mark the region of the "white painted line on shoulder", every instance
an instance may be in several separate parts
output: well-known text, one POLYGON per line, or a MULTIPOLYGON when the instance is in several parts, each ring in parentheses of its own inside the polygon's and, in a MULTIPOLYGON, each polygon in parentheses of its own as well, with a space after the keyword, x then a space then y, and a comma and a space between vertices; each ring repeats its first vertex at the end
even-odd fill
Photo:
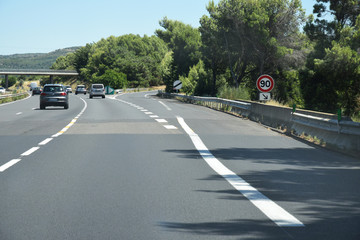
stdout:
POLYGON ((21 115, 22 113, 23 112, 20 112, 16 113, 16 115, 21 115))
POLYGON ((39 149, 41 147, 34 147, 25 152, 20 155, 22 156, 29 156, 30 155, 39 149))
POLYGON ((178 128, 172 125, 163 125, 166 129, 171 130, 173 130, 178 129, 178 128))
POLYGON ((162 105, 169 111, 173 110, 172 109, 166 105, 166 104, 161 101, 157 101, 162 105))
POLYGON ((7 169, 14 165, 20 161, 22 160, 20 159, 14 159, 1 166, 0 167, 0 172, 3 172, 7 169))
POLYGON ((52 138, 48 138, 44 140, 37 145, 45 145, 51 141, 52 140, 54 139, 52 138))
POLYGON ((155 119, 157 122, 162 123, 167 123, 168 121, 164 119, 155 119))
POLYGON ((185 131, 190 137, 195 147, 203 158, 211 168, 225 179, 237 190, 247 198, 260 210, 270 219, 274 222, 281 227, 304 227, 305 225, 300 221, 281 207, 253 187, 243 179, 227 168, 210 152, 200 138, 186 123, 182 117, 176 117, 179 123, 185 131))

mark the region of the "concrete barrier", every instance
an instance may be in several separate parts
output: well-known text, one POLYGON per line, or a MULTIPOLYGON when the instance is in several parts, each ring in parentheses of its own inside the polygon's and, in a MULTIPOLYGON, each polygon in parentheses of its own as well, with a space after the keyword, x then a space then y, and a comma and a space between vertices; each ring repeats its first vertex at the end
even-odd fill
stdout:
POLYGON ((170 94, 159 91, 159 95, 163 97, 174 98, 187 102, 201 105, 219 110, 237 114, 270 127, 280 129, 289 134, 294 134, 298 136, 310 136, 317 139, 327 147, 349 153, 360 158, 360 123, 356 123, 349 120, 342 120, 338 122, 337 115, 305 110, 296 110, 295 114, 291 108, 285 107, 272 106, 250 101, 236 101, 210 97, 204 97, 188 96, 177 94, 170 94))

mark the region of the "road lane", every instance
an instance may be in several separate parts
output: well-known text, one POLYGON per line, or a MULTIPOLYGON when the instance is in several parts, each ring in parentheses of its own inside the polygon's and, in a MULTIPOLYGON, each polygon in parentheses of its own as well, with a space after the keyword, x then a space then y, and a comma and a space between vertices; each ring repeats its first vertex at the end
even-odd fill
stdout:
MULTIPOLYGON (((360 237, 360 193, 357 189, 360 181, 360 165, 359 161, 350 157, 313 146, 301 141, 268 130, 255 123, 205 108, 182 103, 172 100, 162 99, 175 113, 183 117, 189 125, 201 138, 210 150, 223 164, 243 178, 261 192, 301 220, 306 225, 305 229, 295 229, 290 232, 301 239, 311 236, 315 239, 356 239, 360 237), (193 114, 198 111, 202 114, 193 114)), ((225 198, 236 199, 233 194, 224 194, 220 190, 217 196, 225 198)), ((186 156, 192 155, 191 151, 184 151, 173 149, 173 151, 186 156)), ((214 174, 207 180, 219 180, 218 176, 214 174)))
POLYGON ((80 98, 70 95, 70 107, 67 111, 60 107, 50 107, 45 110, 39 110, 39 96, 33 96, 25 100, 2 106, 0 108, 1 113, 0 118, 0 151, 1 155, 0 162, 0 166, 11 160, 19 157, 23 153, 33 147, 36 147, 38 143, 58 132, 63 128, 80 112, 84 105, 80 98), (23 114, 15 114, 19 112, 23 114))
MULTIPOLYGON (((331 239, 343 238, 348 239, 357 239, 360 235, 360 221, 359 217, 360 209, 360 194, 357 190, 360 179, 360 165, 358 160, 310 145, 306 143, 268 130, 255 123, 205 108, 167 99, 158 99, 172 109, 173 118, 177 115, 183 116, 192 128, 199 135, 211 152, 227 166, 268 197, 276 202, 304 222, 307 230, 293 230, 293 234, 303 237, 310 233, 318 238, 331 239), (343 205, 338 202, 345 202, 343 205)), ((161 108, 155 109, 148 109, 159 115, 167 115, 171 119, 171 113, 161 108)), ((183 151, 174 149, 171 150, 187 157, 194 157, 192 150, 183 151)), ((226 195, 220 190, 218 196, 233 199, 233 194, 226 195)), ((207 180, 219 180, 218 175, 208 176, 207 180)))
POLYGON ((146 98, 144 92, 117 96, 120 101, 108 99, 85 99, 88 105, 87 109, 70 129, 32 154, 19 164, 0 174, 0 239, 222 239, 340 239, 359 239, 359 194, 348 195, 359 178, 359 164, 350 158, 324 151, 265 129, 255 123, 205 108, 166 99, 146 98), (198 135, 214 156, 230 169, 306 224, 304 228, 280 228, 270 220, 247 199, 210 168, 201 157, 188 136, 178 123, 176 116, 181 116, 198 135), (343 196, 336 196, 332 190, 332 186, 341 193, 348 193, 343 196), (165 124, 174 125, 177 129, 167 130, 165 124), (146 114, 140 110, 148 110, 154 114, 146 114), (334 229, 325 229, 329 223, 334 229), (167 123, 155 120, 164 119, 167 123), (343 174, 337 176, 342 168, 343 174), (319 207, 325 203, 324 208, 319 207))

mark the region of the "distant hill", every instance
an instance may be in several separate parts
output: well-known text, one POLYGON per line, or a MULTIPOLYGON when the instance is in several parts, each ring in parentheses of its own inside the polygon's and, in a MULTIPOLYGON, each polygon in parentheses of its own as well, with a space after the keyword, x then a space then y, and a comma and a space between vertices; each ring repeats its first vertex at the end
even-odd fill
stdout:
POLYGON ((53 51, 49 53, 30 53, 24 54, 4 55, 0 55, 0 69, 49 69, 59 56, 64 56, 79 49, 81 47, 70 47, 68 48, 60 49, 53 51))

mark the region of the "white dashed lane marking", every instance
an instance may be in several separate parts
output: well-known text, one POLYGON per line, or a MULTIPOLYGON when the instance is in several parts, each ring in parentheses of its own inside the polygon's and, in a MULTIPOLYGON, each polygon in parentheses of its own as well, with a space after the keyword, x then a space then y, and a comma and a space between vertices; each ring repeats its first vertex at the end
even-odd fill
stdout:
POLYGON ((42 146, 47 144, 48 143, 54 139, 52 138, 48 138, 44 140, 38 144, 38 145, 42 146))
MULTIPOLYGON (((124 100, 113 98, 110 99, 115 100, 126 104, 139 110, 150 117, 151 118, 155 119, 158 123, 167 123, 169 122, 165 119, 163 119, 159 118, 159 116, 154 114, 154 113, 142 107, 137 105, 130 102, 128 102, 124 100)), ((176 126, 172 125, 161 125, 164 127, 169 130, 174 130, 178 129, 176 126)), ((159 101, 166 109, 170 111, 172 109, 165 104, 163 102, 159 101)))
POLYGON ((32 147, 32 148, 21 154, 21 156, 29 156, 30 155, 39 149, 41 147, 32 147))
POLYGON ((166 129, 171 130, 173 130, 178 129, 178 128, 172 125, 163 125, 166 129))
POLYGON ((157 122, 162 123, 167 123, 168 121, 164 119, 155 119, 157 122))
MULTIPOLYGON (((65 127, 62 130, 55 134, 50 137, 52 138, 48 138, 39 143, 37 147, 33 147, 21 154, 19 159, 15 159, 11 160, 0 167, 0 172, 4 172, 7 169, 19 162, 20 162, 22 157, 26 157, 30 155, 40 149, 40 147, 45 145, 51 141, 54 140, 52 139, 61 135, 65 132, 71 127, 72 127, 79 117, 83 114, 87 107, 87 105, 86 101, 81 98, 80 98, 84 103, 85 105, 81 112, 65 127)), ((21 112, 17 114, 17 115, 21 114, 21 112)))
POLYGON ((21 159, 14 159, 5 164, 0 167, 0 172, 4 172, 4 171, 17 163, 21 161, 21 159))

